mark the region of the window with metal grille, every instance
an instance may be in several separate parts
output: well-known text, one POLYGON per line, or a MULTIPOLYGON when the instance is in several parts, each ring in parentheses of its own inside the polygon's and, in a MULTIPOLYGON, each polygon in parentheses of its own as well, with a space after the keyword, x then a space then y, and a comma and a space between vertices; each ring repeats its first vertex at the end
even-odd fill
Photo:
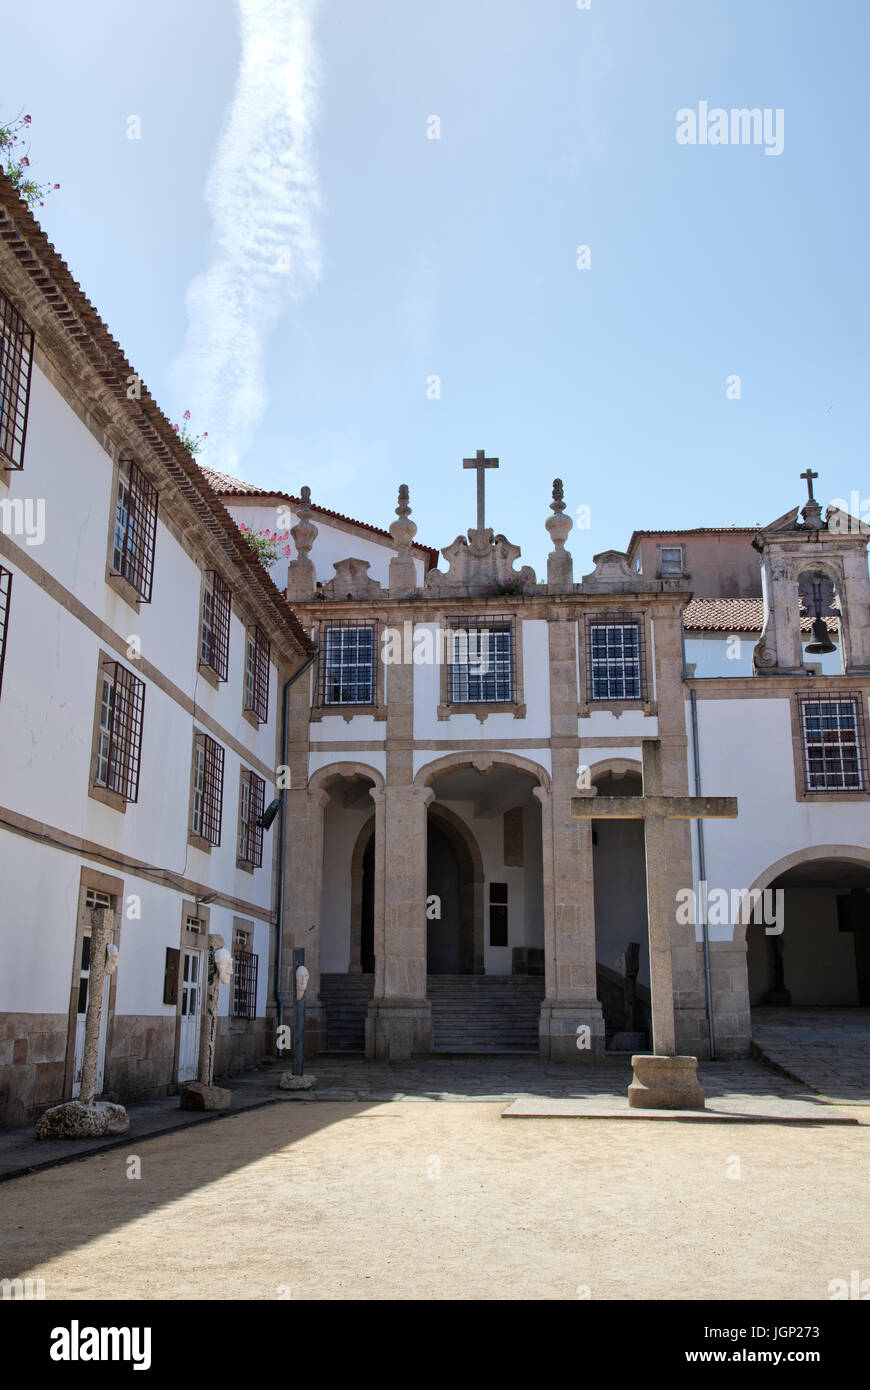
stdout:
POLYGON ((123 461, 119 464, 112 550, 112 570, 132 585, 143 602, 150 602, 152 597, 153 571, 157 515, 157 492, 134 462, 123 461))
POLYGON ((218 847, 221 842, 221 835, 224 753, 222 746, 205 734, 197 732, 194 739, 192 803, 191 810, 191 833, 218 847))
POLYGON ((12 573, 0 565, 0 692, 2 692, 2 684, 5 659, 9 612, 11 593, 12 573))
POLYGON ((263 828, 256 822, 263 813, 265 794, 265 782, 253 772, 243 768, 241 772, 239 844, 239 859, 256 867, 262 866, 263 828))
POLYGON ((234 955, 232 1017, 256 1018, 258 962, 258 954, 245 950, 235 950, 234 955))
POLYGON ((448 657, 450 703, 513 702, 515 697, 515 659, 512 624, 510 619, 481 616, 458 619, 451 627, 448 657))
POLYGON ((490 928, 490 945, 496 947, 506 947, 508 943, 508 884, 492 882, 490 888, 489 922, 490 928))
POLYGON ((867 770, 864 733, 861 707, 858 699, 849 696, 833 695, 822 698, 807 696, 800 699, 805 787, 807 791, 849 790, 854 791, 867 790, 867 770))
POLYGON ((343 623, 330 623, 324 627, 322 666, 322 701, 323 705, 375 704, 375 629, 373 624, 343 623))
POLYGON ((23 463, 34 340, 33 333, 5 296, 0 292, 0 455, 6 466, 21 470, 23 463))
POLYGON ((101 669, 99 718, 95 783, 121 795, 126 802, 137 802, 138 793, 145 692, 145 684, 118 662, 105 661, 101 669))
POLYGON ((683 572, 683 551, 681 546, 670 547, 662 546, 660 553, 661 576, 680 576, 683 572))
POLYGON ((214 570, 205 573, 205 583, 203 595, 200 648, 200 661, 213 670, 221 681, 227 680, 231 605, 231 594, 229 588, 214 570))
POLYGON ((638 700, 643 698, 643 672, 642 625, 640 621, 618 618, 612 621, 588 621, 588 666, 589 698, 595 700, 638 700))
POLYGON ((245 683, 244 708, 253 712, 261 722, 268 722, 269 683, 270 673, 270 641, 258 627, 254 627, 246 636, 245 683))

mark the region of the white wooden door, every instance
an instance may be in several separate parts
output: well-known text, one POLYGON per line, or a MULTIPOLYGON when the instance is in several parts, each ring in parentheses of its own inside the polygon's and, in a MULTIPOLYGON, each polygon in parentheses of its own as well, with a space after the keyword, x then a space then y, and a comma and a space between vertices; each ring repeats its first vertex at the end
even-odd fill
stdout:
POLYGON ((201 990, 202 952, 195 949, 184 948, 181 985, 181 1010, 178 1081, 182 1082, 194 1079, 197 1074, 202 1001, 201 990))
MULTIPOLYGON (((82 931, 79 965, 79 988, 76 1023, 74 1064, 72 1093, 73 1097, 79 1096, 81 1087, 86 1015, 88 998, 90 971, 91 923, 90 912, 94 907, 113 907, 112 899, 106 894, 87 889, 82 906, 82 931)), ((106 1040, 108 1021, 108 1006, 110 978, 107 974, 104 982, 95 1091, 95 1096, 100 1096, 103 1088, 106 1040)))

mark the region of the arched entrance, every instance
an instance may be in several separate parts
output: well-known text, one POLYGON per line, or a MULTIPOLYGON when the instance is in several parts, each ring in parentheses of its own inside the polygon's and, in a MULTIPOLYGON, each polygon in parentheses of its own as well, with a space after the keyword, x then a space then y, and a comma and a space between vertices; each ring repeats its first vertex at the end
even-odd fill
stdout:
POLYGON ((427 974, 432 975, 459 975, 482 974, 484 970, 483 925, 483 866, 480 851, 471 831, 458 814, 434 803, 428 810, 427 836, 427 974))

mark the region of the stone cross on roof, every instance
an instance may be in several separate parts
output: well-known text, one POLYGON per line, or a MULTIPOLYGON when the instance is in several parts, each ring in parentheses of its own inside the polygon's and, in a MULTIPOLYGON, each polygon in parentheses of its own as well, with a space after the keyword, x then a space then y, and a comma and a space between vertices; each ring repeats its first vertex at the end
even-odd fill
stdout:
POLYGON ((813 480, 818 478, 819 474, 809 468, 800 475, 801 479, 806 480, 808 488, 808 496, 810 501, 814 501, 813 486, 813 480))
POLYGON ((499 460, 495 458, 490 459, 485 457, 485 451, 481 449, 476 452, 476 458, 463 460, 463 469, 477 469, 477 529, 482 532, 485 527, 485 511, 484 470, 499 467, 499 460))

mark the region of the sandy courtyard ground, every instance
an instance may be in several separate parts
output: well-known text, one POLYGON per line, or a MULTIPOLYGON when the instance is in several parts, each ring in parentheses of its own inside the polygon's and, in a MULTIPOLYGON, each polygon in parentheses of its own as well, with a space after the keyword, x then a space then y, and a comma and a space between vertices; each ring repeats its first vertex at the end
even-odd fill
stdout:
POLYGON ((503 1103, 282 1103, 8 1182, 0 1188, 0 1277, 44 1277, 46 1298, 422 1299, 827 1299, 830 1280, 870 1271, 866 1177, 870 1155, 870 1128, 502 1119, 503 1103), (141 1159, 141 1178, 127 1177, 131 1153, 141 1159))

